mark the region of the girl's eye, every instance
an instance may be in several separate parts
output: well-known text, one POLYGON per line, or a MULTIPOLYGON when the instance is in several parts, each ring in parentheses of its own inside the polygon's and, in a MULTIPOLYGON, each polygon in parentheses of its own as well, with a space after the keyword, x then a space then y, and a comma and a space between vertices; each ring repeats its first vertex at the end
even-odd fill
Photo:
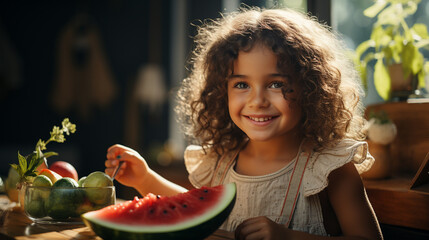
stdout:
POLYGON ((268 87, 271 88, 280 88, 284 87, 284 83, 282 82, 274 82, 268 87))
POLYGON ((246 83, 242 82, 239 82, 235 84, 234 87, 239 89, 243 89, 248 88, 248 85, 246 83))

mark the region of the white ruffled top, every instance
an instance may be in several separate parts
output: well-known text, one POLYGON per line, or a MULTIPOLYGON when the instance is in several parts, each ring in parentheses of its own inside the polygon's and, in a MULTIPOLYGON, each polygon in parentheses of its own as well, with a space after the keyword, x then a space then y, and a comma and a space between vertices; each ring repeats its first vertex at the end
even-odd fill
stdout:
MULTIPOLYGON (((372 166, 374 159, 368 152, 367 143, 349 139, 345 139, 338 143, 335 147, 314 153, 311 157, 306 168, 302 181, 301 187, 292 220, 290 224, 291 229, 302 231, 318 235, 327 235, 324 228, 322 211, 319 199, 317 194, 328 186, 328 176, 334 170, 352 161, 360 173, 364 172, 372 166)), ((225 176, 223 183, 235 182, 237 186, 237 194, 236 203, 230 215, 220 228, 232 232, 243 221, 249 218, 260 216, 265 216, 278 223, 284 224, 288 220, 283 216, 279 216, 286 192, 288 184, 293 168, 295 159, 278 171, 262 176, 249 176, 238 174, 234 169, 235 163, 230 167, 225 176)), ((214 175, 214 170, 218 163, 219 159, 216 155, 204 152, 200 146, 192 145, 187 147, 184 157, 186 166, 189 173, 189 180, 196 187, 209 186, 214 175)), ((222 158, 222 161, 228 161, 232 159, 222 158)), ((236 154, 231 154, 231 156, 236 156, 236 154)))

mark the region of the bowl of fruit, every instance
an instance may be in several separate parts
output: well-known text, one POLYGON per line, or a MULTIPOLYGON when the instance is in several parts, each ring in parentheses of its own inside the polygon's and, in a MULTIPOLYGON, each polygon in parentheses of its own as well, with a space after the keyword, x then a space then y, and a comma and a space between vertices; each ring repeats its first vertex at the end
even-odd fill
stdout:
POLYGON ((78 224, 82 223, 80 215, 89 211, 97 210, 116 203, 116 194, 112 179, 103 172, 97 171, 90 174, 86 177, 83 177, 77 181, 73 178, 69 177, 62 177, 53 171, 48 169, 43 169, 30 185, 26 187, 24 199, 24 209, 25 213, 33 222, 49 224, 78 224))

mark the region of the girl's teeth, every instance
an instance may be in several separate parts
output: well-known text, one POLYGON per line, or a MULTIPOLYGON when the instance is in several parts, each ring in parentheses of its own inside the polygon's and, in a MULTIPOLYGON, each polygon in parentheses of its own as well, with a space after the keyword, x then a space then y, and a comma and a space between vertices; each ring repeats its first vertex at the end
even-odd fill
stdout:
POLYGON ((254 121, 259 122, 267 121, 272 119, 272 117, 259 118, 249 117, 250 119, 254 121))

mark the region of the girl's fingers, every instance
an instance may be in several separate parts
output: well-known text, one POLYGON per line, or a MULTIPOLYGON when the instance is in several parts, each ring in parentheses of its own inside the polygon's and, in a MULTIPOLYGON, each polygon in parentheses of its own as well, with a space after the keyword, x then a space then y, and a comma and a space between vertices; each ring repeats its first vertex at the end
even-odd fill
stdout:
MULTIPOLYGON (((110 176, 112 176, 114 173, 117 167, 117 165, 112 167, 108 167, 105 169, 105 173, 110 176)), ((124 163, 121 167, 121 168, 118 172, 116 176, 116 178, 117 178, 122 175, 123 175, 124 172, 126 167, 126 163, 124 163)))
POLYGON ((253 239, 253 237, 258 236, 259 236, 259 233, 258 233, 261 229, 260 222, 260 218, 258 217, 254 217, 256 218, 251 218, 244 221, 238 226, 235 232, 235 235, 236 239, 253 239))
POLYGON ((105 161, 105 167, 106 167, 108 168, 117 166, 119 163, 119 161, 115 159, 116 160, 109 160, 109 159, 105 161))
POLYGON ((114 172, 115 168, 106 168, 105 171, 106 174, 110 176, 112 176, 113 172, 114 172))
POLYGON ((112 151, 116 149, 118 149, 131 150, 131 149, 127 147, 120 144, 115 144, 108 148, 108 151, 112 151))
POLYGON ((125 146, 118 144, 116 144, 108 148, 107 153, 107 158, 110 159, 116 158, 117 156, 121 155, 125 152, 135 152, 134 150, 125 146))
POLYGON ((130 164, 135 164, 139 165, 143 163, 144 161, 144 160, 137 152, 133 151, 125 151, 120 154, 120 158, 116 158, 116 160, 121 161, 125 161, 125 163, 130 164))

